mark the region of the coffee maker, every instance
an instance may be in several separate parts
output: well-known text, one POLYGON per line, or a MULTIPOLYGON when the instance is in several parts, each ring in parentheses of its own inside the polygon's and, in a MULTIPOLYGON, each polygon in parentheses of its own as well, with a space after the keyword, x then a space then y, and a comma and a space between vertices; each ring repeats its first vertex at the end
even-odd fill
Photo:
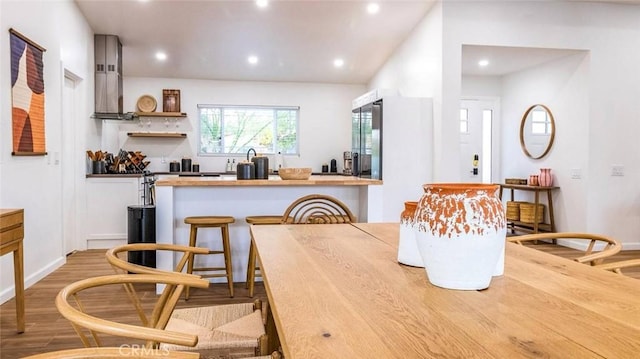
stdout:
POLYGON ((343 172, 346 175, 351 175, 353 174, 352 169, 353 159, 352 152, 350 151, 345 151, 343 154, 344 163, 344 167, 343 172))

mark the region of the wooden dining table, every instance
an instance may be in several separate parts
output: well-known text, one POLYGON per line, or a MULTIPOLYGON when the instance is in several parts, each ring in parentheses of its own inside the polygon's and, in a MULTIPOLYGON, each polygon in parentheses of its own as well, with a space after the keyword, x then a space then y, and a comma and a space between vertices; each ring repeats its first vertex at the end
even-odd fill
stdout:
POLYGON ((507 242, 504 275, 493 277, 488 290, 464 291, 439 288, 429 283, 425 269, 397 264, 399 226, 396 222, 324 225, 266 225, 251 227, 273 319, 285 358, 508 358, 525 357, 548 358, 638 358, 640 354, 640 281, 516 244, 507 242))

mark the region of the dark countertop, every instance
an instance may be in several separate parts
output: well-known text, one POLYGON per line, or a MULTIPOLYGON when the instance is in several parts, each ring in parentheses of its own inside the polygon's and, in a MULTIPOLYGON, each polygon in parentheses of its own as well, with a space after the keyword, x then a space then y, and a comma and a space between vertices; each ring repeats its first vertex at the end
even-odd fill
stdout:
POLYGON ((170 175, 185 176, 194 177, 215 176, 219 176, 225 173, 217 172, 150 172, 146 173, 119 173, 97 174, 86 174, 86 178, 111 178, 134 177, 142 177, 146 175, 150 176, 159 175, 170 175))
MULTIPOLYGON (((161 171, 157 172, 149 172, 145 175, 175 175, 183 177, 214 177, 224 175, 235 175, 235 172, 176 172, 161 171)), ((113 178, 136 177, 143 177, 146 173, 109 173, 107 174, 87 174, 85 178, 113 178)), ((319 172, 313 172, 312 175, 323 176, 327 175, 336 176, 350 176, 352 175, 347 175, 340 172, 329 172, 325 173, 319 172)), ((277 174, 277 170, 276 172, 271 174, 277 174)))

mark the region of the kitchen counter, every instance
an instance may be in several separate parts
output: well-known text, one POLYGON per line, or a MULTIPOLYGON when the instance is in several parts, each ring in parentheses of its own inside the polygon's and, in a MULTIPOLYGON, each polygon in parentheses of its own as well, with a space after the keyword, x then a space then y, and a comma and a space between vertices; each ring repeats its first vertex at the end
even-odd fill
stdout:
POLYGON ((237 180, 236 175, 223 175, 219 177, 182 177, 166 178, 156 181, 155 186, 160 187, 164 186, 183 187, 229 186, 358 186, 381 185, 383 181, 350 176, 334 175, 312 175, 308 180, 282 180, 278 175, 270 175, 269 179, 251 180, 237 180))
MULTIPOLYGON (((181 177, 173 176, 158 179, 155 183, 156 215, 156 243, 188 245, 190 229, 183 219, 188 216, 233 216, 236 222, 229 226, 233 275, 235 281, 245 282, 250 240, 249 227, 245 220, 246 216, 267 215, 282 215, 287 207, 296 199, 309 194, 325 194, 338 198, 347 205, 360 222, 380 222, 382 217, 382 181, 342 175, 312 175, 308 180, 282 180, 278 175, 272 175, 266 180, 237 180, 236 174, 224 174, 218 177, 181 177)), ((159 250, 156 254, 156 264, 159 269, 172 270, 175 264, 173 255, 159 250)), ((219 247, 219 231, 212 230, 200 237, 198 245, 210 247, 215 250, 219 247)), ((224 263, 222 256, 202 256, 198 259, 205 267, 220 267, 224 263)), ((212 282, 223 282, 225 278, 211 278, 212 282)))

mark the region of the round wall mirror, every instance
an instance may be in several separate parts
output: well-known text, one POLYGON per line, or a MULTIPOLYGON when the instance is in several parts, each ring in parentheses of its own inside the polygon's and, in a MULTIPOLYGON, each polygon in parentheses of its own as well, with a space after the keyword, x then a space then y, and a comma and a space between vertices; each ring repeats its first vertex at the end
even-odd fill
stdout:
POLYGON ((549 108, 541 104, 537 104, 528 108, 521 120, 520 131, 520 141, 523 152, 529 157, 533 159, 541 159, 550 151, 555 137, 555 124, 553 116, 549 108))

